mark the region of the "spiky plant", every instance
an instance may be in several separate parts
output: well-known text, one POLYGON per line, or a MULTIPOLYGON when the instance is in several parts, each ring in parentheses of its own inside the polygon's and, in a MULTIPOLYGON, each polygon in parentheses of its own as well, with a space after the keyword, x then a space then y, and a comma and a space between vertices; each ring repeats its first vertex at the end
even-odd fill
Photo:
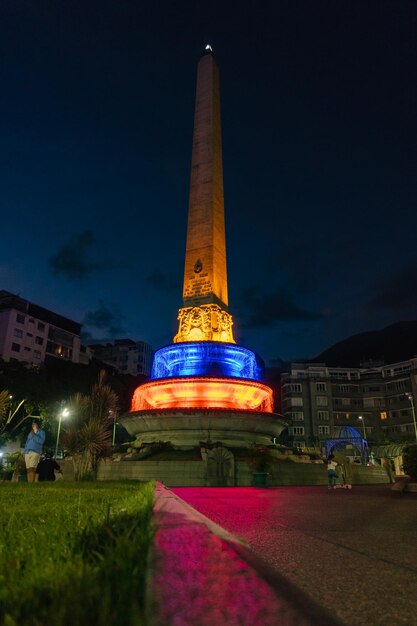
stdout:
POLYGON ((76 480, 95 477, 99 460, 110 446, 111 436, 109 426, 117 409, 118 399, 117 395, 105 382, 105 372, 101 370, 97 383, 93 386, 90 395, 76 394, 69 403, 72 417, 71 424, 63 436, 64 447, 72 457, 76 480))

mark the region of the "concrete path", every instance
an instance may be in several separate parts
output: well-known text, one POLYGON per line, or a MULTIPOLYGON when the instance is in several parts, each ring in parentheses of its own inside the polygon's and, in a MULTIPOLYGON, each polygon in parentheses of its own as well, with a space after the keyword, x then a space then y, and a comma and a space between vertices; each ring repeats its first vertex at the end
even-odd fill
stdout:
POLYGON ((242 542, 198 512, 161 484, 157 484, 155 491, 155 502, 153 519, 155 534, 149 557, 148 578, 146 588, 146 626, 317 626, 340 626, 340 622, 333 618, 247 548, 242 542))
POLYGON ((245 539, 253 551, 344 624, 351 626, 368 626, 417 625, 417 495, 392 492, 389 486, 363 486, 347 491, 341 489, 329 492, 324 487, 285 487, 266 489, 244 488, 174 488, 174 493, 215 522, 237 536, 245 539))

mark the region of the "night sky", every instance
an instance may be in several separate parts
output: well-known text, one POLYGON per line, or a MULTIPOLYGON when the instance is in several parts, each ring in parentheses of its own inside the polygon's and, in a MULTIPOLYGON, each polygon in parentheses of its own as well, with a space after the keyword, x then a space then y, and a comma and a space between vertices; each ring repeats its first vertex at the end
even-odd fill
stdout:
POLYGON ((291 0, 223 2, 186 2, 123 0, 2 0, 0 4, 0 202, 2 221, 0 256, 0 287, 84 324, 85 338, 142 338, 157 348, 171 342, 177 330, 176 314, 181 304, 197 61, 206 43, 211 43, 220 69, 222 105, 223 155, 230 310, 238 342, 256 351, 267 361, 311 358, 349 334, 381 328, 396 321, 416 319, 417 287, 417 2, 396 0, 291 0))

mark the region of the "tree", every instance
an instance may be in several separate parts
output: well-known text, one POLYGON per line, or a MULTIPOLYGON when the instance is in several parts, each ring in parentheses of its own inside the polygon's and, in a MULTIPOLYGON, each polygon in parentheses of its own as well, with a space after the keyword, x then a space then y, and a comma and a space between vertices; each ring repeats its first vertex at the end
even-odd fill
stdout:
POLYGON ((98 381, 92 388, 90 395, 75 394, 68 404, 71 415, 71 424, 64 433, 62 438, 65 449, 73 459, 75 479, 80 480, 88 478, 94 479, 97 471, 98 461, 110 447, 111 439, 111 433, 110 426, 113 421, 113 412, 117 410, 118 402, 118 396, 105 382, 106 373, 103 369, 99 374, 98 381))
POLYGON ((5 435, 9 435, 19 428, 19 427, 28 416, 24 414, 22 417, 20 410, 26 400, 22 400, 15 406, 12 405, 12 397, 7 389, 0 392, 0 437, 4 438, 5 435))

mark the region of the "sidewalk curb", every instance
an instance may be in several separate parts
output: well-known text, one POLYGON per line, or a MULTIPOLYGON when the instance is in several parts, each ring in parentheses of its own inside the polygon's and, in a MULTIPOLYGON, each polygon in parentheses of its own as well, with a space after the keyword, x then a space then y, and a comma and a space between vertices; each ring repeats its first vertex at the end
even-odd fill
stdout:
POLYGON ((195 510, 162 484, 158 482, 155 489, 155 502, 153 514, 155 533, 153 545, 150 551, 146 595, 146 624, 151 626, 255 626, 337 626, 341 623, 328 614, 301 591, 254 554, 242 541, 195 510))

